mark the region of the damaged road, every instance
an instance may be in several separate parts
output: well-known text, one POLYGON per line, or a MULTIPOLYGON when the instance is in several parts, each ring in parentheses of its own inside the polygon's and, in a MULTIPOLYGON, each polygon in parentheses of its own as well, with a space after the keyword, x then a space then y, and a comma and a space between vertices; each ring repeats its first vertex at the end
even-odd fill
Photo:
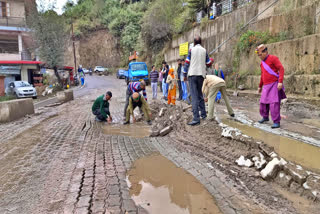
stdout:
POLYGON ((150 131, 144 121, 125 127, 121 126, 125 94, 126 82, 110 77, 94 77, 88 77, 87 87, 76 93, 76 100, 57 106, 37 110, 37 114, 9 124, 1 124, 0 155, 0 213, 157 213, 157 211, 150 211, 159 203, 170 201, 172 208, 188 213, 210 213, 210 208, 222 213, 316 213, 320 209, 318 193, 319 187, 318 174, 283 157, 267 144, 244 135, 238 130, 216 122, 202 121, 199 127, 187 127, 185 123, 191 119, 191 108, 179 102, 177 106, 168 106, 159 99, 151 104, 154 121, 150 131), (92 101, 107 90, 114 91, 110 110, 114 120, 113 124, 95 123, 91 110, 92 101), (157 201, 142 198, 143 195, 155 192, 161 190, 163 197, 157 201), (182 175, 190 176, 186 180, 197 182, 196 187, 189 187, 180 181, 182 175), (153 170, 157 163, 165 163, 168 169, 153 170), (199 203, 195 197, 199 192, 203 193, 201 201, 209 201, 205 204, 199 203), (182 197, 187 194, 193 201, 191 207, 182 197), (163 174, 173 178, 159 182, 163 174), (190 209, 197 202, 198 211, 190 209), (172 195, 164 187, 169 185, 172 195), (145 192, 146 187, 155 191, 145 192), (148 170, 143 172, 139 166, 148 170), (150 133, 155 137, 147 137, 150 133), (13 133, 14 128, 19 131, 13 133), (155 173, 162 173, 158 177, 155 173))

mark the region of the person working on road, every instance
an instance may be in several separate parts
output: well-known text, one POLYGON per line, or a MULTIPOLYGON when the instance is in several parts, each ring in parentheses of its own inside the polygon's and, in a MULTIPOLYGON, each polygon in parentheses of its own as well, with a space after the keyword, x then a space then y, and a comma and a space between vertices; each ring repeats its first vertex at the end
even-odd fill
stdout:
POLYGON ((126 113, 129 103, 129 99, 130 97, 133 93, 142 91, 145 99, 147 101, 146 87, 146 83, 143 81, 139 82, 135 82, 129 83, 128 88, 127 86, 126 97, 126 101, 124 109, 124 117, 126 117, 126 113))
POLYGON ((151 112, 148 104, 143 96, 136 92, 129 97, 129 102, 128 107, 126 111, 126 122, 125 120, 124 124, 129 124, 130 122, 130 115, 132 115, 133 123, 137 122, 136 121, 135 117, 133 112, 136 107, 139 107, 143 112, 146 120, 149 125, 151 125, 151 112))
POLYGON ((225 81, 221 78, 217 76, 213 75, 207 75, 206 78, 203 83, 202 90, 204 97, 205 102, 208 102, 208 120, 213 120, 215 98, 219 90, 221 93, 227 107, 228 112, 231 117, 235 116, 232 108, 230 104, 229 100, 227 96, 226 87, 225 81))
POLYGON ((102 95, 97 98, 94 103, 92 107, 92 113, 97 116, 96 117, 95 120, 101 122, 103 121, 112 122, 112 118, 110 114, 109 107, 109 102, 112 96, 112 92, 108 91, 105 95, 102 95))
POLYGON ((284 68, 281 63, 278 57, 268 54, 268 48, 263 44, 257 47, 256 52, 261 61, 260 68, 261 66, 261 77, 258 92, 261 93, 260 106, 260 113, 263 118, 258 123, 263 123, 269 121, 269 111, 270 109, 272 119, 274 123, 271 128, 280 128, 280 122, 281 118, 280 113, 280 108, 281 100, 286 98, 283 85, 284 73, 284 68))
POLYGON ((171 104, 175 105, 176 97, 177 80, 175 77, 174 73, 174 69, 172 68, 170 68, 169 71, 169 75, 168 75, 166 83, 168 84, 168 104, 169 104, 173 103, 171 104))

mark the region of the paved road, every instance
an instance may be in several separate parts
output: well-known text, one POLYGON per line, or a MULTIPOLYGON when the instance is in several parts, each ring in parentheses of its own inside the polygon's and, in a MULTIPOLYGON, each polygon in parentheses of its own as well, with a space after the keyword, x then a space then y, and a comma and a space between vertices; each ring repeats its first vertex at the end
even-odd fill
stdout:
MULTIPOLYGON (((135 204, 131 197, 126 179, 126 173, 136 159, 155 153, 159 153, 187 171, 197 178, 216 199, 217 204, 223 213, 292 213, 296 213, 296 209, 285 199, 275 194, 278 202, 272 201, 272 207, 267 199, 253 194, 234 176, 229 177, 221 169, 221 163, 213 161, 213 154, 206 154, 204 150, 194 151, 200 147, 182 144, 171 138, 138 138, 103 134, 101 129, 103 125, 95 122, 90 110, 93 100, 107 90, 111 90, 114 94, 111 104, 111 112, 117 124, 121 122, 126 83, 122 80, 118 80, 112 77, 88 76, 86 87, 75 91, 76 100, 53 108, 47 108, 33 117, 10 124, 1 127, 0 152, 0 213, 126 213, 147 213, 143 208, 135 204), (207 163, 210 158, 213 165, 207 163)), ((272 189, 271 185, 261 181, 256 184, 266 189, 272 189)), ((232 164, 222 160, 226 166, 232 164)), ((267 195, 274 195, 269 191, 267 195)))

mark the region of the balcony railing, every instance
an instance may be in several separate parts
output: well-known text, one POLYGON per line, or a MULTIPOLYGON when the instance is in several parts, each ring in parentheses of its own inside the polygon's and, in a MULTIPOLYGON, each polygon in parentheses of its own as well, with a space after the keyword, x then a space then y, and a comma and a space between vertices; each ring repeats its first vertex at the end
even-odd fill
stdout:
POLYGON ((0 26, 18 27, 26 27, 26 22, 25 18, 21 17, 0 17, 0 26))
POLYGON ((233 11, 246 5, 249 3, 253 2, 253 0, 224 0, 217 4, 217 16, 232 12, 233 11))

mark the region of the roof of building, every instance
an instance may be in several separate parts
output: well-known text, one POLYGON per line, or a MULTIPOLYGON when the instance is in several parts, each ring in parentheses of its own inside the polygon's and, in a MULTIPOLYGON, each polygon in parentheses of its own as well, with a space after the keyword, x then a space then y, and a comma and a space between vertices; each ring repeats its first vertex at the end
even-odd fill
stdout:
POLYGON ((20 60, 17 60, 13 61, 0 61, 0 64, 44 64, 44 62, 38 61, 26 61, 20 60))

